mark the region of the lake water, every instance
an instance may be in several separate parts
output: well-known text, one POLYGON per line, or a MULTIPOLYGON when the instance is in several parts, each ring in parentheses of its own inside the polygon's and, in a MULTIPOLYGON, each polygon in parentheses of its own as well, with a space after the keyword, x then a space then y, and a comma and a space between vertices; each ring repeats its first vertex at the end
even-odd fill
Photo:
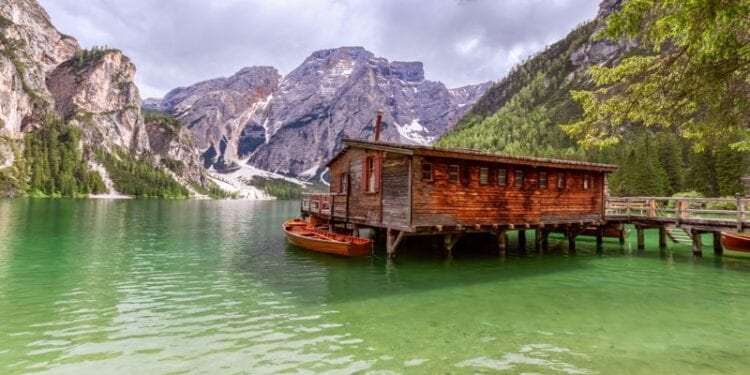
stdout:
MULTIPOLYGON (((750 373, 750 256, 713 256, 707 237, 704 258, 693 258, 688 245, 673 245, 660 253, 653 234, 649 234, 646 252, 636 252, 633 238, 623 247, 607 238, 603 255, 596 255, 593 239, 579 240, 577 255, 555 254, 498 257, 468 248, 457 248, 453 260, 400 249, 400 257, 391 263, 381 256, 347 259, 311 253, 287 245, 279 227, 283 220, 297 215, 298 202, 192 201, 0 200, 0 373, 107 374, 328 372, 333 373, 465 373, 488 372, 566 374, 659 373, 750 373)), ((562 237, 552 237, 551 249, 564 247, 562 237)))

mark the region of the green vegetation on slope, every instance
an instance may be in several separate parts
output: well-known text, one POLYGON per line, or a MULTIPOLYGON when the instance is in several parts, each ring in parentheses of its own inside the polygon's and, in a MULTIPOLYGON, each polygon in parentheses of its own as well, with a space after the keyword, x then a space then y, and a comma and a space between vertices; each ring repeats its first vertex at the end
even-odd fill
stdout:
POLYGON ((574 74, 575 68, 570 59, 572 53, 587 41, 596 25, 593 21, 578 27, 564 39, 513 69, 504 79, 494 85, 456 126, 454 130, 439 140, 436 145, 443 147, 467 147, 493 152, 497 151, 517 155, 528 155, 577 159, 582 159, 586 156, 559 127, 560 123, 581 117, 581 109, 571 101, 568 89, 587 85, 584 77, 574 74))
POLYGON ((61 120, 53 116, 48 116, 45 127, 36 132, 27 134, 24 141, 23 158, 15 162, 24 164, 20 171, 24 181, 28 181, 28 185, 24 190, 35 196, 74 196, 82 194, 98 193, 105 192, 106 188, 100 175, 94 171, 90 171, 87 164, 88 156, 82 154, 79 148, 80 136, 79 129, 66 124, 61 120))
POLYGON ((188 190, 168 174, 158 168, 154 168, 154 160, 147 156, 136 158, 126 151, 117 149, 110 153, 102 149, 95 149, 95 156, 104 165, 108 172, 116 190, 122 193, 139 197, 179 198, 186 198, 190 195, 188 190))
POLYGON ((570 61, 571 53, 587 42, 596 25, 592 22, 580 26, 565 38, 513 69, 511 73, 491 88, 470 112, 458 123, 456 127, 437 142, 440 147, 466 147, 491 152, 585 160, 617 164, 622 168, 610 177, 610 190, 613 195, 668 195, 682 191, 695 190, 707 196, 731 195, 743 191, 739 177, 749 172, 750 157, 745 153, 731 150, 727 142, 717 143, 699 153, 693 152, 695 143, 668 129, 654 129, 636 125, 630 127, 622 136, 622 142, 606 149, 585 150, 561 130, 561 125, 579 120, 583 115, 583 111, 570 95, 570 90, 592 89, 593 85, 586 72, 578 71, 570 61))
POLYGON ((281 200, 296 200, 300 198, 301 194, 305 192, 304 188, 297 184, 278 178, 266 178, 258 176, 253 176, 250 184, 262 190, 266 193, 281 200))

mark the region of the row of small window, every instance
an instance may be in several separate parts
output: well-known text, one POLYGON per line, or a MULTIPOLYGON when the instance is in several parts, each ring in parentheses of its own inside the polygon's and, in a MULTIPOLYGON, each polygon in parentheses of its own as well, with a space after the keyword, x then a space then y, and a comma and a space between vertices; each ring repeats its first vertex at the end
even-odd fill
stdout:
MULTIPOLYGON (((448 165, 448 181, 452 183, 459 183, 459 173, 460 169, 458 165, 448 165)), ((506 168, 497 168, 497 186, 507 186, 508 180, 508 172, 506 168)), ((433 167, 431 163, 422 163, 422 179, 428 181, 433 181, 433 167)), ((489 167, 480 167, 479 172, 479 183, 482 185, 489 185, 489 167)), ((524 170, 520 169, 515 169, 514 174, 514 187, 520 187, 524 186, 524 170)), ((539 171, 539 179, 538 177, 539 188, 548 188, 548 175, 547 171, 539 171)), ((562 189, 566 188, 566 173, 562 172, 558 172, 557 179, 557 188, 562 189)), ((590 185, 590 177, 585 175, 582 182, 582 189, 589 189, 590 185)), ((468 182, 469 178, 468 174, 464 176, 464 180, 468 182)))

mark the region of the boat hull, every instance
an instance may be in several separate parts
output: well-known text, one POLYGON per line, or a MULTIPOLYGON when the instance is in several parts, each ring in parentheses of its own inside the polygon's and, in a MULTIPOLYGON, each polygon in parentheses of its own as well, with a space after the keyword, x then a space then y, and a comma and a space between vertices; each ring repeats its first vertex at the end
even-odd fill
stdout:
POLYGON ((721 243, 724 248, 728 250, 742 252, 746 252, 750 253, 750 235, 746 235, 731 233, 727 233, 721 232, 721 243))
POLYGON ((312 251, 329 254, 344 256, 361 256, 370 254, 372 250, 372 244, 370 240, 334 233, 312 228, 305 222, 298 219, 286 221, 282 227, 287 237, 288 242, 296 246, 312 251))

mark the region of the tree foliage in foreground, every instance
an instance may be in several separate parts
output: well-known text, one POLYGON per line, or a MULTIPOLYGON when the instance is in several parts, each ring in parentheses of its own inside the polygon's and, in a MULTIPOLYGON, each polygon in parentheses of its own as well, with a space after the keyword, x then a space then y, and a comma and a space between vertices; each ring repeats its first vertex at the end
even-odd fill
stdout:
POLYGON ((627 57, 614 67, 596 66, 589 69, 598 88, 591 90, 572 91, 572 96, 583 106, 584 114, 582 119, 564 127, 568 134, 578 139, 583 146, 606 146, 620 142, 626 129, 636 122, 648 127, 675 128, 682 136, 694 139, 696 148, 700 149, 717 144, 730 144, 735 150, 750 150, 750 31, 750 0, 629 0, 623 4, 622 9, 607 18, 607 27, 601 35, 611 39, 630 38, 638 41, 652 54, 627 57))

